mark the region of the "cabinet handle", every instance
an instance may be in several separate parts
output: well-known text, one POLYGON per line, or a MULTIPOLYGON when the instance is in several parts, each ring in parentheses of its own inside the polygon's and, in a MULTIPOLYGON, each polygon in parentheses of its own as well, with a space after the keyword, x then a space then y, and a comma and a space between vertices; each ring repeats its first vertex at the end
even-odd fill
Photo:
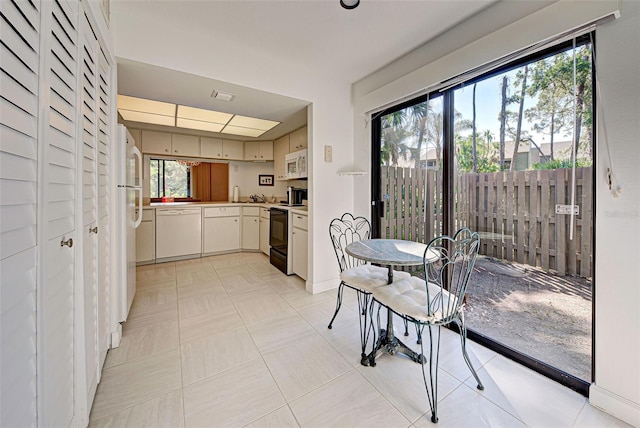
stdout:
POLYGON ((165 150, 165 152, 169 152, 169 149, 165 148, 164 152, 165 150))
POLYGON ((89 233, 93 233, 97 234, 98 232, 98 226, 93 227, 95 228, 89 228, 89 233))
POLYGON ((73 246, 73 242, 72 238, 69 238, 69 239, 65 241, 66 240, 62 239, 60 245, 62 247, 66 245, 67 246, 71 248, 73 246))

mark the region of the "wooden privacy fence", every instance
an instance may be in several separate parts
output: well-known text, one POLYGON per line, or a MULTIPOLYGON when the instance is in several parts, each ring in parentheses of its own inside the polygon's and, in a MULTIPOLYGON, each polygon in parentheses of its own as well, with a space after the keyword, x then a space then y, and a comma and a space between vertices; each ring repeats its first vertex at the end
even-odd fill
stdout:
MULTIPOLYGON (((564 275, 576 275, 587 278, 592 276, 592 168, 577 168, 575 202, 579 207, 579 214, 575 216, 573 240, 569 239, 570 215, 556 214, 556 204, 571 205, 571 169, 565 169, 486 173, 464 173, 455 176, 454 208, 456 228, 466 226, 480 233, 481 241, 480 254, 500 259, 538 267, 564 275)), ((427 242, 442 231, 442 176, 437 170, 390 167, 382 166, 381 171, 382 198, 385 202, 385 214, 381 221, 381 237, 404 239, 422 242, 427 242)))

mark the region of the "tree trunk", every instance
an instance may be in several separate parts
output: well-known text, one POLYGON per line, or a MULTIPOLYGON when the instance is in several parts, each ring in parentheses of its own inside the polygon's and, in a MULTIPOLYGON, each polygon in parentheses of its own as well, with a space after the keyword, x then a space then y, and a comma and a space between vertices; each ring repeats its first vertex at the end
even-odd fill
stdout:
POLYGON ((476 91, 477 83, 474 83, 473 88, 473 108, 472 131, 472 172, 475 173, 477 172, 477 144, 476 121, 476 91))
POLYGON ((523 115, 524 101, 525 97, 526 85, 528 69, 528 64, 524 68, 524 73, 521 90, 519 108, 518 119, 515 138, 514 145, 513 153, 511 158, 510 171, 514 171, 515 169, 516 158, 519 146, 520 140, 523 115))
POLYGON ((507 76, 503 76, 502 85, 501 110, 499 120, 500 120, 499 153, 499 166, 501 171, 504 170, 505 152, 505 139, 506 117, 507 93, 507 76))
POLYGON ((417 155, 414 161, 414 167, 416 170, 420 168, 421 156, 421 148, 423 143, 425 132, 425 127, 427 116, 420 119, 419 126, 419 132, 417 146, 417 155))
POLYGON ((584 106, 584 94, 585 86, 584 82, 580 82, 577 87, 576 96, 576 114, 574 126, 574 138, 575 150, 576 156, 578 151, 581 135, 582 118, 583 114, 584 106))

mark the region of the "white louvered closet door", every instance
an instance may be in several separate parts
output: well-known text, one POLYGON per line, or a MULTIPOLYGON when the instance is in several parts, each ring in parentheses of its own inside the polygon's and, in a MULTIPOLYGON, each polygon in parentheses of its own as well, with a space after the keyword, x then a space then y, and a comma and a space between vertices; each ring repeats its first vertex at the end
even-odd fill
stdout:
POLYGON ((0 85, 0 371, 0 426, 35 426, 37 422, 37 355, 36 306, 37 250, 36 243, 38 128, 39 52, 40 16, 39 3, 0 1, 0 56, 1 60, 0 85))
POLYGON ((113 143, 111 132, 112 127, 111 77, 111 68, 102 50, 100 50, 98 68, 99 107, 98 112, 98 222, 99 226, 98 243, 98 336, 99 372, 103 366, 110 343, 109 315, 110 289, 111 276, 110 251, 111 242, 110 227, 110 201, 111 195, 110 162, 113 143))
POLYGON ((97 63, 98 59, 97 40, 85 15, 81 15, 82 22, 81 67, 81 82, 80 86, 81 94, 81 136, 80 143, 81 151, 80 156, 82 168, 80 180, 82 192, 83 286, 84 300, 84 325, 87 409, 91 406, 96 390, 100 374, 99 354, 98 349, 98 297, 97 260, 98 252, 97 247, 99 230, 97 222, 97 191, 98 101, 98 70, 97 63))
POLYGON ((45 66, 40 92, 44 98, 41 102, 46 108, 41 119, 40 132, 42 175, 39 180, 41 200, 43 205, 39 237, 42 241, 40 251, 41 281, 38 287, 38 330, 39 344, 38 359, 39 363, 38 374, 39 399, 38 406, 38 425, 64 427, 72 425, 76 416, 75 395, 77 386, 75 369, 77 364, 75 348, 76 340, 76 300, 75 263, 77 254, 76 215, 76 167, 77 113, 78 11, 79 3, 74 1, 56 0, 42 2, 42 59, 45 66))

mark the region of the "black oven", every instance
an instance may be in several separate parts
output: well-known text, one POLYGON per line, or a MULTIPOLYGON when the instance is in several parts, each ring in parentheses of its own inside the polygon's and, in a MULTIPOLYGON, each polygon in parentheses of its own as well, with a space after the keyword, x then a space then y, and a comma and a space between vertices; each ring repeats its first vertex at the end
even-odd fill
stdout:
POLYGON ((270 252, 270 263, 276 267, 284 273, 288 274, 287 254, 288 244, 288 211, 286 210, 275 208, 270 208, 270 234, 269 243, 271 247, 270 252))

